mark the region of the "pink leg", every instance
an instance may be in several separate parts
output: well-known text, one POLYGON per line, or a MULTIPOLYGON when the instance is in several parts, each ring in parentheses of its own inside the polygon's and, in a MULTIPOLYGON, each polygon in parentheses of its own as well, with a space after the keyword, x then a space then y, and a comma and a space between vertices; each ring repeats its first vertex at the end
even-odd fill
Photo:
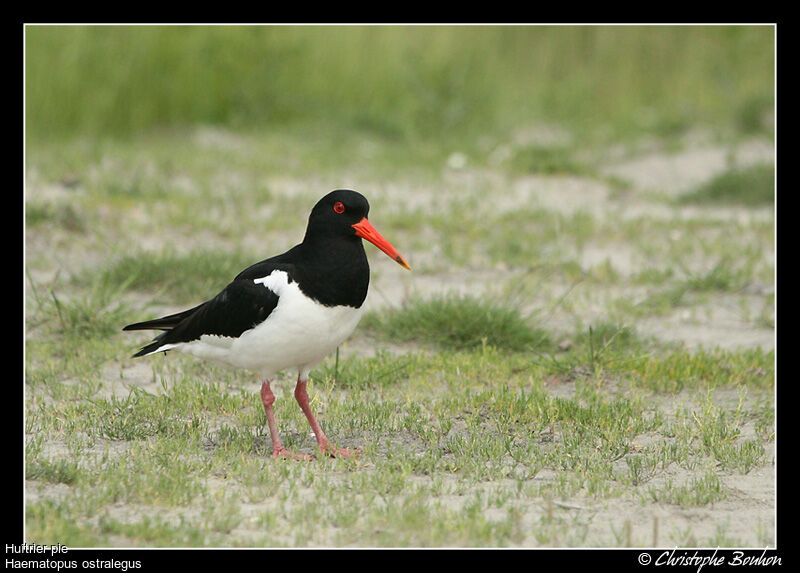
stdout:
POLYGON ((261 397, 264 407, 266 415, 273 448, 272 458, 287 458, 303 460, 308 460, 313 459, 309 454, 297 454, 286 449, 281 443, 273 410, 273 405, 275 397, 270 388, 269 381, 264 381, 261 388, 261 397))
POLYGON ((295 390, 295 397, 299 405, 306 417, 315 435, 320 451, 334 457, 348 458, 356 454, 360 453, 360 450, 337 447, 330 443, 327 437, 319 425, 310 408, 309 399, 306 388, 307 384, 307 380, 301 380, 299 376, 295 390))

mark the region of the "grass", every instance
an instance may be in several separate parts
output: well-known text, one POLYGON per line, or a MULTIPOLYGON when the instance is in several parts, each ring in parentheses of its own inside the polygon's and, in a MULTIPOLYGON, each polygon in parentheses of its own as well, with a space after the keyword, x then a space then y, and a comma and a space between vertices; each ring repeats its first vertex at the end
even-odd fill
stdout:
MULTIPOLYGON (((484 28, 276 27, 236 29, 75 27, 27 28, 25 358, 26 541, 75 547, 499 547, 680 545, 774 545, 774 475, 776 431, 774 324, 774 225, 762 167, 739 167, 724 186, 709 173, 702 192, 674 201, 602 172, 605 165, 680 147, 689 154, 704 127, 712 130, 702 145, 732 147, 771 139, 772 76, 771 28, 713 27, 484 28), (174 354, 130 359, 148 333, 122 333, 127 323, 193 306, 222 288, 240 269, 300 242, 310 206, 330 188, 358 188, 371 200, 370 220, 411 262, 410 274, 367 244, 372 272, 367 314, 353 338, 313 370, 309 387, 312 407, 332 441, 364 452, 355 461, 320 457, 309 464, 271 460, 257 376, 174 354)), ((295 373, 287 370, 274 381, 277 420, 285 446, 312 454, 316 443, 292 395, 295 373)))
MULTIPOLYGON (((134 363, 127 358, 140 342, 120 333, 120 326, 150 314, 153 304, 192 305, 229 279, 252 256, 227 248, 224 237, 217 250, 169 250, 107 257, 75 268, 69 277, 39 278, 41 260, 33 259, 29 273, 26 425, 28 436, 26 475, 29 491, 42 493, 27 506, 27 529, 31 539, 95 546, 119 543, 148 546, 286 546, 363 544, 373 546, 509 546, 637 543, 637 534, 619 525, 600 529, 586 516, 569 518, 570 505, 585 507, 633 499, 644 508, 655 502, 676 508, 712 508, 731 498, 726 476, 747 476, 770 464, 769 447, 774 438, 774 353, 765 350, 679 349, 644 336, 637 327, 639 318, 696 306, 707 293, 732 294, 761 279, 759 267, 720 254, 719 242, 709 242, 706 270, 671 269, 637 277, 646 288, 683 288, 682 304, 647 314, 621 307, 602 319, 556 328, 546 319, 554 312, 580 308, 580 289, 618 288, 624 281, 616 270, 584 272, 578 262, 527 268, 497 301, 485 295, 410 296, 398 309, 370 311, 360 329, 361 340, 407 344, 415 350, 360 356, 346 351, 315 369, 310 394, 328 434, 339 443, 365 451, 359 461, 318 460, 312 464, 274 464, 269 458, 256 378, 175 356, 134 363), (542 296, 564 279, 579 286, 556 288, 531 315, 520 305, 531 296, 542 296), (744 392, 747 397, 728 404, 710 396, 744 392), (70 488, 69 498, 53 498, 47 493, 58 486, 70 488), (320 534, 309 537, 312 524, 320 534)), ((278 416, 287 448, 314 451, 305 420, 290 398, 291 373, 281 378, 278 416)), ((599 240, 618 241, 618 232, 587 216, 575 218, 599 240)), ((462 243, 502 220, 465 217, 476 226, 457 236, 462 243)), ((450 233, 449 219, 429 216, 429 227, 450 233)), ((391 237, 404 232, 388 216, 383 227, 391 237)), ((674 222, 672 228, 694 231, 694 223, 674 222)), ((84 231, 64 227, 58 231, 85 238, 84 231)), ((743 233, 748 241, 762 232, 754 226, 743 233)), ((555 228, 544 246, 565 236, 555 228)), ((459 270, 461 258, 454 253, 449 264, 459 270)), ((99 199, 88 194, 81 199, 88 206, 99 199)), ((48 233, 36 224, 28 232, 48 233)), ((376 275, 386 271, 375 259, 376 275)), ((387 284, 377 282, 375 298, 387 284)))
MULTIPOLYGON (((135 390, 124 399, 99 397, 77 402, 48 403, 37 399, 28 416, 39 441, 30 443, 28 477, 33 484, 62 483, 74 488, 71 498, 29 504, 29 531, 35 539, 85 540, 102 546, 112 533, 136 545, 206 545, 225 542, 231 530, 243 523, 294 524, 285 534, 267 536, 251 531, 256 544, 276 545, 362 543, 366 534, 370 545, 501 545, 522 543, 534 536, 556 543, 571 539, 566 523, 522 526, 520 519, 542 499, 614 499, 630 493, 681 507, 702 506, 725 499, 726 489, 713 471, 680 486, 669 477, 676 469, 703 467, 711 460, 722 460, 724 472, 740 473, 763 463, 763 453, 747 466, 730 462, 739 455, 724 450, 727 443, 742 451, 753 448, 735 436, 741 420, 760 415, 743 398, 733 410, 716 405, 705 392, 700 410, 690 406, 673 422, 645 397, 611 395, 590 378, 577 382, 573 396, 554 397, 542 386, 547 370, 520 371, 521 355, 501 362, 497 351, 485 348, 477 352, 406 355, 404 377, 390 385, 365 375, 346 387, 347 395, 321 381, 311 391, 323 407, 326 426, 337 439, 365 449, 361 462, 322 459, 312 464, 274 463, 267 457, 259 401, 253 392, 229 393, 221 383, 198 384, 194 375, 174 376, 161 396, 135 390), (43 457, 40 442, 55 439, 68 444, 64 456, 43 457), (312 523, 324 537, 312 540, 301 533, 312 523), (662 438, 639 451, 638 439, 658 434, 662 438), (117 515, 121 503, 130 513, 117 515), (123 450, 110 449, 113 444, 127 445, 123 450), (507 485, 488 487, 499 479, 507 485), (415 399, 424 389, 427 400, 415 399), (449 374, 456 363, 461 372, 449 374), (664 485, 653 484, 666 475, 664 485)), ((285 398, 277 410, 288 446, 307 450, 312 444, 299 411, 285 398)), ((393 369, 398 358, 387 353, 374 359, 351 360, 351 366, 393 369)))
MULTIPOLYGON (((438 208, 408 212, 377 195, 371 219, 405 253, 417 254, 413 280, 442 282, 441 260, 457 281, 494 277, 490 289, 465 295, 418 295, 411 290, 397 307, 382 306, 367 313, 355 344, 402 344, 411 349, 362 355, 345 347, 314 370, 309 394, 327 433, 341 444, 365 451, 358 461, 320 459, 311 464, 275 464, 269 458, 256 378, 176 355, 132 362, 128 357, 141 341, 119 331, 122 325, 152 314, 154 307, 192 305, 217 291, 243 266, 299 239, 311 190, 295 196, 279 183, 249 185, 258 155, 237 156, 223 195, 207 182, 226 170, 226 160, 195 142, 180 150, 167 136, 104 147, 107 166, 96 168, 94 155, 76 148, 71 168, 80 180, 69 203, 32 194, 27 231, 36 241, 71 245, 56 259, 37 247, 28 258, 26 370, 26 476, 32 497, 27 506, 27 531, 32 540, 86 545, 243 546, 365 545, 462 546, 613 545, 643 538, 619 524, 599 528, 583 508, 627 502, 712 510, 732 496, 727 478, 754 475, 771 465, 770 447, 774 439, 774 352, 760 349, 681 348, 645 334, 639 322, 688 310, 699 313, 721 295, 746 302, 748 289, 768 282, 772 266, 759 255, 771 248, 771 223, 758 220, 723 224, 712 218, 610 221, 583 209, 568 215, 540 206, 498 212, 481 208, 490 188, 450 186, 442 176, 438 208), (588 248, 630 246, 633 258, 647 263, 631 276, 610 259, 588 264, 581 258, 588 248), (131 177, 146 152, 155 158, 145 184, 108 186, 117 177, 131 177), (433 245, 442 250, 438 265, 426 265, 423 255, 433 245), (644 304, 633 295, 604 295, 621 289, 644 290, 644 304), (68 203, 80 226, 57 214, 68 203), (675 292, 676 300, 656 305, 654 296, 675 292), (186 208, 203 199, 205 214, 186 208), (63 498, 50 494, 66 486, 72 495, 63 498), (603 313, 586 312, 607 300, 603 313), (157 183, 169 197, 149 191, 157 183), (308 536, 313 524, 322 537, 308 536), (286 209, 266 212, 278 202, 286 209), (208 213, 227 213, 220 221, 208 213)), ((279 380, 278 418, 286 447, 314 451, 305 420, 291 399, 291 372, 279 380)), ((374 278, 371 301, 388 300, 411 274, 394 279, 380 253, 370 252, 374 278)), ((33 164, 42 178, 62 179, 61 156, 45 145, 33 164)), ((753 328, 762 328, 775 297, 766 292, 752 313, 753 328)), ((269 136, 255 140, 255 147, 272 148, 269 136)))
POLYGON ((685 194, 681 198, 681 202, 686 203, 711 204, 737 204, 751 206, 766 206, 773 205, 775 201, 775 170, 771 164, 760 164, 755 166, 737 168, 727 171, 704 184, 695 190, 685 194))
POLYGON ((445 296, 422 300, 412 300, 399 309, 380 313, 366 318, 364 326, 375 331, 387 340, 433 345, 453 350, 470 350, 486 345, 509 351, 535 350, 549 344, 549 336, 544 330, 535 328, 514 309, 489 301, 467 296, 445 296))
MULTIPOLYGON (((109 262, 106 272, 106 280, 122 284, 131 289, 156 289, 157 294, 156 298, 172 302, 177 302, 195 299, 208 298, 217 292, 243 269, 257 261, 240 254, 233 254, 219 251, 201 250, 185 254, 178 254, 168 249, 155 253, 129 254, 109 262)), ((94 280, 92 273, 76 275, 73 280, 79 287, 94 280)))
POLYGON ((582 175, 589 172, 590 167, 575 159, 573 149, 568 146, 540 145, 521 146, 510 159, 510 168, 521 173, 550 175, 565 174, 573 174, 582 175))
POLYGON ((774 85, 774 29, 769 26, 434 26, 214 26, 27 26, 26 31, 26 84, 29 136, 44 137, 69 133, 135 133, 140 130, 204 123, 242 128, 265 128, 332 121, 389 139, 471 134, 541 120, 597 128, 609 123, 625 132, 646 130, 668 136, 697 122, 711 124, 723 119, 750 133, 762 129, 761 114, 771 108, 774 85))
POLYGON ((660 503, 674 504, 686 506, 698 505, 700 506, 719 501, 725 498, 725 491, 718 477, 713 472, 709 472, 700 477, 694 479, 686 485, 676 485, 669 479, 662 488, 650 487, 648 491, 653 500, 660 503))

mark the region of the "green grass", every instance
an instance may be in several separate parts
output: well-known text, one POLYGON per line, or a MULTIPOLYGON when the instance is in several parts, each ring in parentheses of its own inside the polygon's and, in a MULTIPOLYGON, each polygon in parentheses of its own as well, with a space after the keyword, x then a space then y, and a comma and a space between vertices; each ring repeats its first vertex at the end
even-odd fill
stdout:
MULTIPOLYGON (((65 197, 31 194, 26 231, 29 239, 26 308, 26 480, 30 492, 26 527, 31 540, 85 545, 198 546, 462 546, 611 545, 646 542, 633 526, 600 525, 583 509, 634 502, 646 512, 654 505, 711 510, 733 498, 730 478, 757 476, 773 463, 775 352, 762 348, 683 347, 649 335, 644 319, 663 320, 688 310, 705 321, 705 309, 721 297, 755 329, 768 328, 775 295, 770 292, 772 221, 759 219, 730 222, 704 216, 618 219, 581 209, 567 214, 534 204, 497 212, 484 207, 501 192, 488 182, 466 187, 436 173, 433 162, 412 176, 442 192, 426 207, 405 209, 405 201, 376 194, 371 219, 410 259, 415 271, 398 275, 382 254, 369 249, 373 273, 370 300, 403 303, 368 312, 353 342, 355 349, 378 348, 366 356, 346 345, 312 372, 311 402, 329 436, 341 445, 363 449, 359 460, 319 459, 310 464, 275 463, 270 457, 256 376, 172 355, 134 361, 128 357, 147 337, 120 332, 123 325, 150 316, 162 306, 187 307, 218 291, 242 267, 299 240, 316 183, 284 184, 280 161, 314 154, 289 131, 287 150, 276 148, 277 134, 251 139, 253 149, 277 151, 263 166, 258 152, 221 155, 180 134, 70 147, 69 166, 56 147, 35 148, 32 186, 57 185, 68 168, 81 181, 65 197), (446 281, 460 290, 465 276, 478 280, 492 275, 490 294, 391 295, 446 281), (618 267, 613 256, 582 259, 590 248, 612 251, 621 245, 631 251, 632 270, 618 267), (436 265, 424 260, 433 247, 436 265)), ((313 453, 314 441, 291 395, 294 372, 279 376, 278 418, 285 446, 313 453)), ((374 177, 403 170, 387 161, 394 144, 376 146, 378 161, 357 172, 374 177)), ((699 540, 750 538, 712 532, 699 540)), ((673 538, 688 544, 697 531, 674 533, 673 538)), ((330 152, 321 173, 336 173, 330 152)), ((757 539, 770 539, 770 526, 761 524, 757 539)), ((289 167, 292 183, 302 169, 289 167)))
POLYGON ((770 164, 762 164, 729 170, 681 197, 681 202, 686 203, 711 204, 736 204, 752 206, 771 205, 775 203, 775 168, 770 164))
POLYGON ((25 216, 25 221, 28 228, 35 228, 38 226, 51 225, 60 227, 70 232, 85 233, 87 229, 87 224, 82 215, 72 205, 61 205, 57 206, 48 204, 34 204, 26 205, 25 216))
POLYGON ((47 292, 39 286, 27 275, 32 288, 32 300, 40 316, 44 314, 57 318, 57 332, 63 334, 65 339, 82 340, 89 338, 100 338, 116 332, 119 322, 127 316, 127 310, 124 302, 120 302, 119 298, 131 282, 131 276, 119 281, 104 273, 93 273, 92 277, 84 283, 84 287, 78 296, 65 296, 59 292, 57 286, 50 286, 47 292))
MULTIPOLYGON (((293 524, 284 534, 268 535, 251 530, 256 544, 289 546, 313 543, 419 546, 464 545, 501 546, 525 542, 533 536, 545 543, 582 542, 554 519, 523 528, 520 519, 540 499, 615 499, 629 495, 684 507, 703 506, 725 499, 728 491, 715 471, 705 470, 682 485, 671 477, 676 469, 688 473, 719 460, 725 473, 745 473, 763 463, 763 451, 750 455, 756 441, 739 439, 737 429, 743 422, 760 416, 743 393, 735 407, 720 407, 704 392, 697 408, 690 403, 673 421, 651 397, 609 394, 596 380, 622 374, 603 369, 577 383, 573 395, 555 398, 542 385, 548 370, 524 370, 525 356, 517 355, 503 361, 497 352, 485 347, 475 352, 406 355, 403 359, 385 353, 373 359, 350 360, 352 381, 341 390, 321 377, 311 390, 317 405, 323 404, 325 426, 338 441, 364 449, 360 461, 322 459, 310 464, 275 462, 267 456, 261 406, 254 392, 229 393, 222 384, 197 382, 197 373, 170 375, 162 396, 136 391, 124 399, 95 397, 90 400, 48 403, 36 400, 28 415, 39 442, 29 444, 28 478, 36 483, 63 483, 74 489, 69 499, 29 502, 29 535, 42 542, 56 538, 102 546, 113 533, 136 545, 227 545, 231 530, 237 526, 293 524), (372 373, 395 369, 398 360, 404 360, 404 375, 390 384, 372 373), (63 453, 42 457, 41 442, 56 439, 68 445, 63 453), (641 451, 636 444, 641 436, 661 436, 641 451), (312 523, 324 536, 322 542, 303 533, 312 523), (108 448, 114 444, 126 445, 122 453, 108 448), (485 487, 498 479, 507 485, 485 487), (131 508, 123 515, 116 513, 121 506, 131 508), (552 479, 534 479, 549 473, 552 479)), ((287 446, 303 450, 312 447, 302 415, 288 396, 279 402, 278 415, 287 446)), ((730 380, 725 387, 755 388, 730 380)))
POLYGON ((718 477, 712 472, 708 472, 702 476, 694 479, 689 483, 684 485, 675 485, 669 478, 662 488, 650 487, 647 491, 654 501, 661 503, 672 504, 684 506, 702 506, 725 499, 725 491, 718 477))
POLYGON ((588 347, 590 352, 594 354, 596 348, 598 354, 608 349, 630 351, 642 345, 642 342, 636 331, 635 327, 606 322, 590 325, 585 329, 578 332, 574 342, 588 347))
POLYGON ((365 319, 365 327, 376 330, 384 339, 434 345, 453 350, 470 350, 486 345, 508 351, 519 351, 540 349, 549 343, 549 336, 544 330, 536 328, 523 318, 517 310, 489 301, 467 296, 444 296, 423 300, 412 300, 399 309, 382 312, 365 319))
MULTIPOLYGON (((202 250, 185 254, 178 254, 166 249, 157 253, 129 254, 110 262, 105 270, 106 280, 115 284, 123 284, 125 288, 154 293, 154 300, 165 300, 174 303, 205 299, 212 297, 237 275, 241 270, 258 261, 239 253, 229 253, 220 251, 202 250)), ((76 274, 73 280, 76 285, 81 286, 94 280, 92 273, 76 274)))
POLYGON ((27 26, 25 37, 28 134, 46 138, 71 133, 134 133, 138 130, 201 123, 247 128, 323 122, 339 123, 386 139, 473 133, 543 120, 593 128, 609 122, 624 131, 643 129, 669 135, 697 123, 727 122, 750 133, 758 129, 762 111, 771 108, 773 94, 774 30, 769 26, 416 26, 218 26, 27 26))
POLYGON ((523 146, 516 150, 510 160, 510 169, 521 173, 549 175, 566 174, 575 174, 582 175, 590 172, 590 166, 584 164, 574 158, 574 150, 565 146, 543 145, 523 146))

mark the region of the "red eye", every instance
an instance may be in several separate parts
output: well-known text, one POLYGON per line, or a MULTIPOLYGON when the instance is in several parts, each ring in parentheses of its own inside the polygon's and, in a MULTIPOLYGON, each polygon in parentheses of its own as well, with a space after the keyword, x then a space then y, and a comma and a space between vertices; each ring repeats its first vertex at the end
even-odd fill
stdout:
POLYGON ((345 207, 342 202, 336 202, 333 207, 334 211, 341 214, 345 211, 345 207))

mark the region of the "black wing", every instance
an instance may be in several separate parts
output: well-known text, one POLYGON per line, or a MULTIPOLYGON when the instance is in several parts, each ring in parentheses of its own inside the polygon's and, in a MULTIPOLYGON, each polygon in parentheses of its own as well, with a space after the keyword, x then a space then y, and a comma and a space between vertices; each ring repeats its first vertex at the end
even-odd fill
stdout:
POLYGON ((247 279, 252 280, 269 276, 274 270, 281 270, 287 272, 290 283, 294 280, 299 270, 295 265, 296 260, 300 254, 301 245, 297 245, 284 253, 261 261, 250 266, 243 270, 235 277, 234 281, 247 279))
POLYGON ((237 278, 212 299, 194 308, 162 318, 126 326, 123 330, 162 329, 166 331, 157 336, 153 342, 143 347, 134 357, 142 356, 157 350, 163 345, 197 340, 203 335, 213 335, 236 337, 267 319, 278 304, 278 295, 262 284, 247 278, 237 278))

